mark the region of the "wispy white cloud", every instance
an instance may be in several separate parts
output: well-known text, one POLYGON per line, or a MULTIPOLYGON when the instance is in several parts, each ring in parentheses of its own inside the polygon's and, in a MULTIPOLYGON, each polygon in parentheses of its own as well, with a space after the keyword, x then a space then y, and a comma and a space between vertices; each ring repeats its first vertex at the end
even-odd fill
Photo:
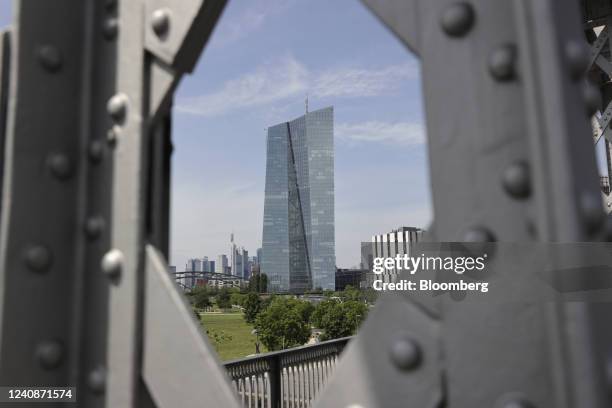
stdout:
POLYGON ((397 85, 397 82, 406 79, 415 79, 417 75, 415 67, 410 64, 403 64, 385 67, 381 69, 375 70, 348 68, 337 69, 324 72, 316 78, 313 84, 314 91, 313 94, 319 97, 333 97, 344 96, 348 97, 359 96, 373 96, 392 93, 397 85))
MULTIPOLYGON (((259 0, 251 3, 248 7, 241 9, 236 15, 231 15, 231 10, 228 10, 228 15, 223 17, 220 22, 214 37, 214 41, 210 44, 214 47, 222 47, 228 44, 233 43, 250 35, 260 29, 268 18, 280 15, 294 3, 294 0, 259 0)), ((240 5, 240 1, 235 4, 240 5)), ((234 3, 230 3, 230 8, 234 3)))
POLYGON ((335 125, 334 134, 339 140, 354 143, 381 142, 390 144, 417 145, 425 142, 425 132, 423 127, 420 123, 406 122, 399 122, 393 123, 377 121, 368 121, 366 122, 349 124, 347 123, 340 123, 335 125))
POLYGON ((256 107, 297 98, 309 93, 316 97, 366 97, 395 93, 398 81, 416 78, 416 69, 410 64, 394 65, 376 69, 336 68, 318 72, 310 71, 304 64, 292 57, 285 57, 261 65, 253 71, 226 82, 218 90, 199 96, 179 99, 176 106, 177 112, 206 116, 215 116, 238 109, 256 107))
POLYGON ((259 106, 285 99, 304 92, 307 88, 308 78, 308 72, 304 66, 294 59, 290 58, 285 58, 281 60, 258 67, 255 71, 225 82, 219 90, 200 96, 185 98, 178 101, 176 110, 180 112, 206 116, 215 116, 235 109, 259 106))

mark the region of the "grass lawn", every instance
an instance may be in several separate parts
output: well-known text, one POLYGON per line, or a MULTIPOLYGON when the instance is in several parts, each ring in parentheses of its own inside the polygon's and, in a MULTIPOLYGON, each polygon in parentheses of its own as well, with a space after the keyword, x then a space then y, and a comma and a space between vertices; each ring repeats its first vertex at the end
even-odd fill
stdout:
MULTIPOLYGON (((250 333, 254 328, 243 320, 243 313, 233 313, 204 313, 200 315, 200 319, 208 335, 210 342, 213 345, 223 361, 244 357, 255 353, 255 343, 256 337, 250 333)), ((260 352, 266 352, 265 348, 262 344, 260 352)))

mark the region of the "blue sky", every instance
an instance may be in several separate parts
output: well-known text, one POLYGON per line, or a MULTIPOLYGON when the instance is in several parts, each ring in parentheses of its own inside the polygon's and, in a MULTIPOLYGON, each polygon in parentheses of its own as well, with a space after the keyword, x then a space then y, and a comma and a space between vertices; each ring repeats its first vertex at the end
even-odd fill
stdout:
MULTIPOLYGON (((431 219, 430 193, 424 136, 422 102, 417 61, 399 43, 357 0, 231 0, 193 75, 184 78, 177 92, 174 121, 174 136, 171 262, 181 269, 187 258, 206 255, 214 258, 221 253, 228 253, 230 232, 234 231, 237 242, 253 253, 261 243, 265 171, 265 127, 303 115, 305 95, 309 93, 311 110, 330 105, 335 107, 336 248, 338 266, 354 266, 359 260, 359 242, 401 225, 426 227, 431 219)), ((11 0, 0 0, 0 28, 9 24, 11 17, 11 0)), ((601 174, 605 173, 604 143, 598 143, 598 162, 601 174)))
MULTIPOLYGON (((170 263, 181 269, 187 258, 228 254, 230 232, 234 232, 236 241, 253 253, 261 244, 265 172, 265 128, 304 114, 304 100, 308 93, 310 111, 333 104, 335 111, 336 252, 338 266, 347 267, 359 264, 359 242, 368 240, 372 234, 385 232, 402 225, 426 227, 431 219, 430 200, 419 69, 416 59, 356 0, 264 0, 248 1, 232 0, 226 9, 193 74, 185 77, 179 86, 175 102, 171 255, 170 263)), ((10 14, 8 0, 0 0, 0 27, 8 23, 10 14)))
POLYGON ((305 109, 304 100, 308 93, 310 111, 333 104, 335 111, 335 179, 337 264, 345 268, 359 263, 359 243, 369 239, 372 234, 385 232, 402 225, 425 227, 431 218, 419 68, 416 59, 356 0, 260 0, 251 2, 230 1, 193 75, 184 79, 176 96, 174 126, 175 153, 173 158, 172 245, 171 262, 181 267, 189 256, 214 256, 228 252, 230 231, 234 231, 236 241, 252 252, 261 244, 265 172, 265 128, 302 115, 305 109))

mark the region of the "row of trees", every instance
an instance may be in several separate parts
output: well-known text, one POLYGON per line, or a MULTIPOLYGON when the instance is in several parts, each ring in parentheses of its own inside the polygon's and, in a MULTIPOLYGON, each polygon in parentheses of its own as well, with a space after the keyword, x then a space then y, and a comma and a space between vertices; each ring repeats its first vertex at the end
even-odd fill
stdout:
POLYGON ((311 302, 285 296, 274 296, 262 299, 257 293, 250 293, 245 296, 240 304, 243 308, 245 321, 254 325, 260 340, 270 351, 299 346, 307 342, 311 335, 312 329, 320 329, 322 333, 319 340, 328 340, 353 335, 367 315, 368 306, 361 298, 360 291, 349 287, 344 292, 340 292, 337 296, 330 296, 315 306, 311 302))
POLYGON ((259 340, 271 351, 304 345, 309 339, 314 328, 322 331, 319 339, 323 341, 355 334, 368 313, 367 293, 348 286, 343 292, 325 292, 326 298, 315 306, 311 302, 288 296, 261 296, 257 290, 261 281, 253 280, 253 291, 242 293, 237 289, 197 287, 187 294, 195 309, 206 309, 216 304, 219 309, 229 309, 234 305, 240 306, 244 312, 243 316, 246 322, 253 325, 257 331, 259 340))
POLYGON ((248 293, 265 293, 267 289, 267 276, 262 273, 255 274, 250 278, 248 286, 244 289, 230 288, 219 288, 204 286, 195 286, 187 295, 194 308, 201 309, 207 309, 213 305, 213 300, 219 309, 229 309, 234 305, 241 305, 248 293))
POLYGON ((229 309, 232 305, 232 298, 233 294, 231 290, 226 288, 223 288, 219 290, 212 290, 205 286, 197 286, 187 293, 187 295, 193 307, 197 309, 206 309, 212 306, 214 301, 218 308, 223 309, 229 309))

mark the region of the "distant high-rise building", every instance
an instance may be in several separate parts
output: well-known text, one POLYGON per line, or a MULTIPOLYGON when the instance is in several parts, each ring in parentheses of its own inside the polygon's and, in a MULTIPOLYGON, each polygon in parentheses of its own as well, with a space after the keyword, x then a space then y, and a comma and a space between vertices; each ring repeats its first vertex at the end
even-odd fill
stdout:
POLYGON ((201 259, 202 265, 202 271, 205 272, 211 272, 210 265, 210 263, 207 256, 206 256, 201 259))
POLYGON ((344 269, 338 268, 336 272, 335 279, 335 283, 336 291, 341 291, 345 290, 348 285, 352 286, 354 288, 358 289, 362 287, 362 282, 365 281, 367 270, 361 269, 344 269))
POLYGON ((215 272, 224 274, 227 273, 228 265, 228 259, 226 255, 223 254, 218 256, 217 261, 215 265, 215 272))
POLYGON ((187 260, 184 271, 187 273, 183 277, 182 281, 185 288, 194 288, 196 280, 196 275, 192 272, 202 272, 202 259, 193 258, 187 260))
POLYGON ((242 279, 247 279, 250 271, 250 263, 247 250, 242 247, 240 248, 235 248, 233 254, 231 268, 232 274, 242 279))
POLYGON ((254 262, 251 266, 250 271, 249 278, 255 274, 258 274, 260 271, 260 265, 255 263, 254 262))
POLYGON ((238 276, 241 275, 243 267, 242 266, 242 259, 238 259, 238 248, 234 240, 234 232, 230 236, 230 266, 232 275, 238 276))
POLYGON ((209 263, 209 272, 215 272, 216 270, 216 262, 214 260, 210 260, 209 263))
POLYGON ((248 255, 248 251, 246 249, 242 248, 241 249, 240 255, 242 256, 242 278, 247 280, 250 274, 250 269, 251 261, 248 255))
POLYGON ((231 274, 236 276, 242 279, 247 279, 250 274, 250 260, 248 255, 248 251, 243 247, 238 247, 234 240, 234 234, 232 233, 230 237, 230 262, 231 274))
POLYGON ((398 254, 411 254, 413 244, 420 241, 424 230, 414 227, 401 227, 386 234, 375 235, 371 238, 373 249, 373 257, 394 257, 398 254))
POLYGON ((335 284, 334 172, 333 117, 333 107, 328 107, 317 111, 310 112, 290 122, 282 123, 268 128, 266 176, 261 271, 268 276, 269 290, 279 292, 302 292, 315 288, 334 290, 335 284))
POLYGON ((244 265, 243 258, 241 254, 239 249, 234 250, 233 262, 231 266, 232 274, 233 275, 239 277, 243 277, 244 265))
POLYGON ((256 251, 256 260, 257 258, 256 264, 259 265, 261 264, 262 259, 262 255, 263 251, 262 248, 258 248, 256 251))

